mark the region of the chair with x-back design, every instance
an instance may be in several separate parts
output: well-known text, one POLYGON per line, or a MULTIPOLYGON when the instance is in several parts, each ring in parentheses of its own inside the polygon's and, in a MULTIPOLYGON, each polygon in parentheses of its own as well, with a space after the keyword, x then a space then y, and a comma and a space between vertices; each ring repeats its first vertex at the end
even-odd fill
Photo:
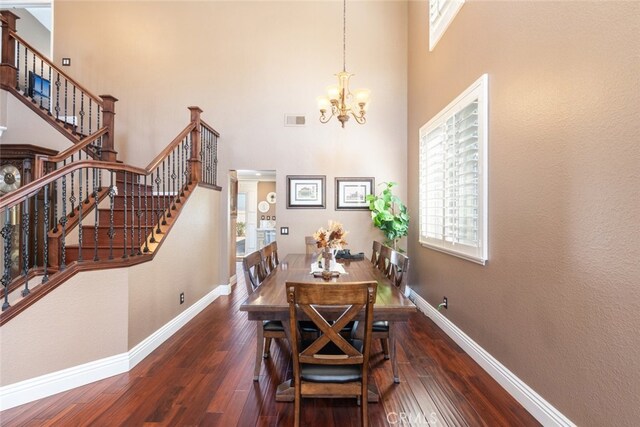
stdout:
POLYGON ((368 370, 373 318, 373 306, 375 302, 377 287, 377 282, 332 283, 332 284, 286 282, 286 287, 290 313, 291 341, 293 359, 295 402, 294 414, 296 427, 300 425, 302 397, 342 396, 347 397, 357 396, 361 403, 361 426, 368 425, 368 370), (339 333, 350 322, 356 319, 364 310, 364 328, 363 341, 344 337, 339 333), (299 330, 299 318, 309 318, 321 332, 315 340, 301 340, 299 330), (334 318, 338 319, 334 322, 330 321, 334 318))

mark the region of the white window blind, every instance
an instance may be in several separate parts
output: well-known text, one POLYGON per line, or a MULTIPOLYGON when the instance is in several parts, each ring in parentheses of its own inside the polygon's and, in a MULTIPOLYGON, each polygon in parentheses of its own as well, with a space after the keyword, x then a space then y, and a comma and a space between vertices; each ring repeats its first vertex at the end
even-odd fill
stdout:
POLYGON ((420 129, 419 170, 419 217, 420 243, 428 247, 459 256, 483 264, 487 259, 487 91, 487 75, 485 74, 443 110, 420 129))
POLYGON ((429 50, 432 51, 462 6, 465 0, 429 0, 429 50))

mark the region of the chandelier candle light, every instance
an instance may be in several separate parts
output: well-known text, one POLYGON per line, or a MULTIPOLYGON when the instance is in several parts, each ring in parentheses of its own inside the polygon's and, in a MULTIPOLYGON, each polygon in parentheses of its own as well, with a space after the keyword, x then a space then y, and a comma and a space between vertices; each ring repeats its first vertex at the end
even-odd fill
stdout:
POLYGON ((349 89, 349 79, 353 74, 346 71, 346 0, 343 0, 343 70, 335 75, 338 77, 338 85, 332 85, 327 88, 327 96, 318 97, 318 107, 321 113, 320 118, 320 123, 327 123, 332 117, 336 116, 343 128, 351 115, 358 124, 364 124, 366 120, 365 116, 370 94, 370 90, 366 89, 357 89, 353 95, 349 89), (330 109, 331 114, 327 116, 327 111, 330 109))

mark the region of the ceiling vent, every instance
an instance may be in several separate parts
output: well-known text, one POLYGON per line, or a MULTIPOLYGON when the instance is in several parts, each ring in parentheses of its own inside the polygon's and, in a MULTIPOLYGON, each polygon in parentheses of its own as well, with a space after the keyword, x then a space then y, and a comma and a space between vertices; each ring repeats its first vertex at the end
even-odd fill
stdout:
POLYGON ((286 116, 285 114, 285 120, 284 125, 290 127, 297 127, 306 126, 306 117, 303 115, 291 115, 287 114, 286 116))

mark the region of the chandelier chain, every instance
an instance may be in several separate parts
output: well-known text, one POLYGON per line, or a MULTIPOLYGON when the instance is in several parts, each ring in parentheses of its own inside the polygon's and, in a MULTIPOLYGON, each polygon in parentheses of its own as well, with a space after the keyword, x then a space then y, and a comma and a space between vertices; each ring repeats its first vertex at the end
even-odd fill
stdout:
POLYGON ((343 0, 343 72, 346 71, 346 0, 343 0))

